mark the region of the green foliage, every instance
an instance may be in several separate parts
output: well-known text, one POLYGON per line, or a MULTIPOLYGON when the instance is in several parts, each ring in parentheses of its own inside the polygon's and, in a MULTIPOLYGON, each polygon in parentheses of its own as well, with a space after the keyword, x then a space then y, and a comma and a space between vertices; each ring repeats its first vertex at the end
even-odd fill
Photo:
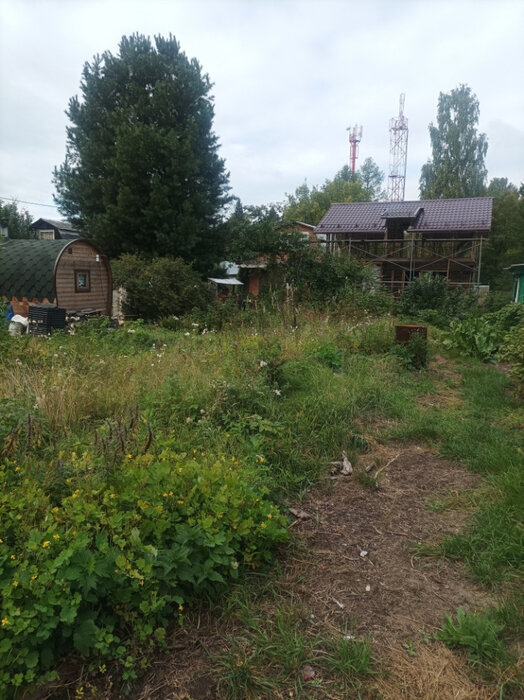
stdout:
POLYGON ((167 445, 156 454, 128 455, 108 475, 101 460, 91 453, 61 455, 60 494, 47 492, 31 465, 3 458, 0 468, 0 575, 2 635, 0 662, 0 688, 16 685, 19 673, 28 684, 73 646, 79 654, 121 659, 128 655, 130 646, 124 638, 132 630, 134 643, 143 643, 174 614, 180 614, 195 596, 212 592, 237 574, 240 565, 257 566, 271 559, 270 548, 287 538, 284 519, 267 497, 254 470, 235 459, 201 453, 176 454, 167 445))
POLYGON ((502 360, 510 362, 512 365, 510 372, 511 376, 515 379, 517 393, 520 397, 524 397, 524 322, 521 326, 515 327, 505 336, 504 341, 500 349, 499 357, 502 360))
POLYGON ((292 252, 287 259, 286 279, 294 288, 296 301, 318 304, 325 304, 331 300, 336 302, 341 301, 352 295, 355 288, 364 282, 370 280, 370 269, 345 256, 337 256, 325 251, 321 251, 317 248, 310 247, 302 250, 292 252))
POLYGON ((112 264, 115 283, 125 288, 124 312, 146 320, 154 320, 171 315, 178 316, 189 312, 193 309, 204 308, 211 302, 211 292, 196 271, 181 259, 155 258, 148 260, 135 255, 124 255, 112 264))
POLYGON ((28 211, 20 210, 19 212, 17 201, 6 203, 0 201, 0 228, 7 229, 8 236, 12 239, 29 239, 36 238, 38 234, 30 229, 32 219, 28 211))
MULTIPOLYGON (((495 312, 485 314, 478 318, 472 318, 462 321, 452 321, 443 342, 446 348, 456 351, 465 356, 487 361, 495 359, 503 343, 506 333, 514 327, 521 327, 524 323, 524 305, 518 304, 510 304, 495 312)), ((515 332, 515 338, 519 333, 515 332)))
POLYGON ((262 256, 267 263, 280 258, 295 250, 301 250, 308 246, 308 242, 302 233, 291 230, 291 226, 284 226, 281 221, 279 209, 274 205, 268 207, 264 206, 255 206, 243 207, 238 200, 235 211, 228 221, 227 226, 228 237, 227 250, 228 258, 240 262, 252 261, 262 256))
POLYGON ((467 649, 468 659, 473 665, 491 665, 503 662, 507 659, 507 653, 499 635, 505 627, 501 624, 497 623, 489 612, 485 611, 477 614, 467 612, 462 608, 458 608, 455 622, 451 616, 446 615, 446 620, 440 632, 436 633, 436 638, 442 641, 451 649, 462 648, 467 649))
POLYGON ((283 221, 289 224, 295 221, 299 221, 314 225, 318 224, 333 203, 368 201, 376 201, 384 197, 382 186, 384 175, 372 158, 367 158, 359 170, 353 176, 348 166, 344 166, 335 176, 332 180, 326 180, 322 186, 309 188, 306 182, 297 188, 293 194, 288 194, 283 210, 283 221))
POLYGON ((487 174, 485 159, 488 145, 486 135, 476 133, 479 119, 479 102, 469 86, 461 85, 448 94, 440 93, 438 103, 437 126, 430 124, 429 128, 432 150, 432 159, 423 166, 420 179, 420 197, 428 199, 484 196, 485 192, 485 182, 487 174))
POLYGON ((80 87, 82 95, 69 100, 66 160, 54 173, 59 208, 93 237, 111 258, 126 253, 142 253, 152 256, 182 257, 187 263, 196 258, 201 269, 208 268, 221 257, 217 232, 218 215, 226 200, 227 180, 224 163, 218 156, 218 141, 212 130, 214 111, 210 95, 211 83, 196 60, 187 58, 174 37, 156 37, 153 44, 149 38, 136 34, 121 39, 118 53, 114 55, 107 51, 85 64, 80 87))
POLYGON ((303 699, 310 698, 319 681, 328 674, 330 678, 330 685, 344 692, 358 692, 365 677, 376 673, 371 644, 367 639, 356 639, 350 634, 337 632, 324 636, 307 627, 309 621, 301 609, 277 606, 270 616, 261 615, 248 604, 234 600, 230 604, 232 611, 245 627, 238 635, 228 638, 228 648, 226 652, 217 656, 215 662, 219 691, 227 698, 242 700, 249 697, 276 697, 281 694, 303 699))
POLYGON ((402 365, 408 369, 414 369, 419 370, 427 367, 428 355, 428 344, 426 336, 421 332, 414 332, 410 337, 408 342, 404 344, 395 344, 390 351, 392 355, 398 357, 402 365))
POLYGON ((478 302, 476 295, 470 292, 459 289, 450 289, 446 280, 443 276, 426 273, 416 278, 405 287, 399 300, 399 308, 404 315, 416 319, 423 320, 436 326, 447 326, 452 319, 470 316, 476 309, 478 302))
POLYGON ((512 264, 521 262, 524 258, 524 238, 522 234, 524 227, 524 201, 523 192, 519 190, 505 178, 495 178, 490 182, 486 194, 493 197, 493 209, 491 230, 482 252, 482 259, 481 278, 483 283, 490 284, 491 289, 510 291, 514 277, 504 269, 512 264))

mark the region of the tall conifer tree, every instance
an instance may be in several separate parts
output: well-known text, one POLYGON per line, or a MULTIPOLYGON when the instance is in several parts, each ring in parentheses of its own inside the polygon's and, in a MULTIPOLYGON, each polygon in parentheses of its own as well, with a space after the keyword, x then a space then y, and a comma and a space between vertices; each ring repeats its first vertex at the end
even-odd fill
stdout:
POLYGON ((71 123, 67 128, 67 145, 65 162, 53 172, 57 193, 56 199, 61 211, 78 224, 112 256, 128 253, 175 256, 195 261, 203 269, 218 257, 216 230, 221 208, 227 200, 228 179, 223 160, 218 157, 218 143, 212 129, 214 110, 210 94, 211 84, 196 60, 187 58, 174 37, 155 37, 154 44, 146 37, 136 34, 121 39, 117 55, 106 52, 85 64, 80 87, 82 96, 70 98, 67 114, 71 123))

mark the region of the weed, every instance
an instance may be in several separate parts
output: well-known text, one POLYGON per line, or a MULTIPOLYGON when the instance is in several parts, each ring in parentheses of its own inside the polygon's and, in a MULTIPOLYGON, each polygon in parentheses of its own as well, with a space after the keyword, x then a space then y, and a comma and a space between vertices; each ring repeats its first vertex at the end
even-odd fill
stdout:
POLYGON ((507 661, 507 653, 503 643, 500 638, 500 634, 505 627, 493 620, 493 615, 486 611, 479 613, 468 613, 463 608, 459 608, 456 615, 456 622, 451 616, 447 615, 442 629, 436 634, 436 638, 442 641, 450 648, 465 648, 470 662, 474 665, 500 665, 507 661))

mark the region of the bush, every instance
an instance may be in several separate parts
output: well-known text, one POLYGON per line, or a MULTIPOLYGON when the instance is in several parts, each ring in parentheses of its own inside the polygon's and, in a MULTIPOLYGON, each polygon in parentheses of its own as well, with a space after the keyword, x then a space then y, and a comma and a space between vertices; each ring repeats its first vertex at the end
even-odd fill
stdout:
POLYGON ((516 392, 520 397, 524 397, 524 324, 514 328, 506 335, 502 346, 500 350, 500 359, 513 363, 510 372, 511 376, 515 379, 517 383, 516 392))
POLYGON ((370 279, 370 270, 358 262, 350 259, 345 255, 335 255, 329 252, 310 247, 300 251, 291 253, 287 261, 287 281, 295 288, 295 300, 309 302, 316 304, 325 303, 330 300, 341 301, 353 292, 357 286, 370 279))
POLYGON ((112 263, 114 282, 125 289, 124 313, 140 317, 145 320, 153 320, 172 315, 178 316, 189 312, 193 309, 205 308, 211 302, 211 292, 196 271, 181 259, 157 258, 147 260, 136 255, 127 254, 112 263))
POLYGON ((443 341, 445 347, 458 351, 465 356, 477 358, 483 361, 495 360, 499 350, 503 344, 506 333, 515 327, 521 327, 524 323, 524 304, 510 304, 493 313, 487 313, 480 317, 462 321, 451 321, 450 328, 443 341))
POLYGON ((478 299, 476 294, 468 290, 454 289, 449 288, 446 278, 428 273, 420 276, 412 281, 404 290, 399 300, 399 306, 402 313, 407 316, 423 320, 437 326, 447 325, 451 319, 465 318, 478 311, 478 299))
POLYGON ((237 575, 239 565, 258 566, 271 559, 270 548, 287 538, 284 520, 275 506, 269 502, 254 469, 240 464, 234 457, 174 454, 168 446, 155 456, 147 454, 133 458, 130 454, 109 474, 99 458, 87 454, 62 456, 52 493, 46 491, 29 467, 4 458, 0 465, 0 588, 1 594, 0 693, 3 697, 9 687, 31 684, 53 665, 60 656, 70 650, 104 660, 123 659, 136 648, 163 638, 163 627, 197 595, 208 594, 237 575))

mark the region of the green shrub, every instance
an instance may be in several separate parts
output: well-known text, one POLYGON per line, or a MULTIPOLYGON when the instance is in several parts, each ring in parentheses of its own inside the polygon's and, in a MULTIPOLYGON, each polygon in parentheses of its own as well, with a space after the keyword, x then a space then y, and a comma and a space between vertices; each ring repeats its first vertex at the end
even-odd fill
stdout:
POLYGON ((31 684, 66 652, 73 648, 79 653, 101 659, 124 659, 133 648, 162 637, 162 628, 198 595, 209 594, 237 575, 239 565, 256 567, 270 560, 273 546, 287 538, 284 520, 275 506, 267 500, 266 492, 253 468, 239 463, 235 457, 173 453, 168 446, 155 456, 147 454, 133 458, 130 454, 109 475, 100 460, 88 453, 61 455, 61 463, 69 462, 70 469, 62 469, 60 495, 46 492, 38 478, 32 478, 30 467, 4 458, 0 468, 0 588, 1 594, 0 695, 13 686, 31 684))
POLYGON ((444 346, 465 356, 472 357, 485 361, 496 359, 499 350, 503 344, 505 336, 510 329, 524 325, 524 304, 509 304, 496 312, 485 314, 478 318, 472 318, 468 320, 451 322, 449 331, 445 336, 443 342, 444 346))
POLYGON ((301 301, 325 304, 328 300, 340 301, 351 295, 356 287, 370 278, 370 272, 368 268, 344 255, 334 255, 330 252, 320 250, 311 247, 291 253, 287 261, 287 272, 286 279, 295 288, 295 301, 301 301))
POLYGON ((148 260, 135 255, 126 254, 112 263, 114 282, 126 290, 124 305, 124 312, 146 320, 153 320, 172 315, 179 316, 189 312, 194 308, 204 308, 210 303, 211 293, 207 285, 193 268, 181 259, 155 258, 148 260))
POLYGON ((450 288, 446 279, 442 276, 430 273, 426 273, 416 278, 407 285, 402 293, 398 304, 401 312, 406 316, 422 320, 437 326, 445 326, 453 319, 465 318, 478 312, 478 298, 476 293, 466 290, 450 288))
POLYGON ((428 352, 428 344, 426 336, 422 333, 416 332, 411 335, 408 342, 404 344, 396 344, 391 348, 390 353, 398 358, 403 366, 409 369, 422 369, 427 366, 428 352))
POLYGON ((516 389, 517 393, 520 397, 524 397, 524 325, 512 329, 505 337, 500 352, 500 359, 513 363, 509 374, 516 380, 516 389))

